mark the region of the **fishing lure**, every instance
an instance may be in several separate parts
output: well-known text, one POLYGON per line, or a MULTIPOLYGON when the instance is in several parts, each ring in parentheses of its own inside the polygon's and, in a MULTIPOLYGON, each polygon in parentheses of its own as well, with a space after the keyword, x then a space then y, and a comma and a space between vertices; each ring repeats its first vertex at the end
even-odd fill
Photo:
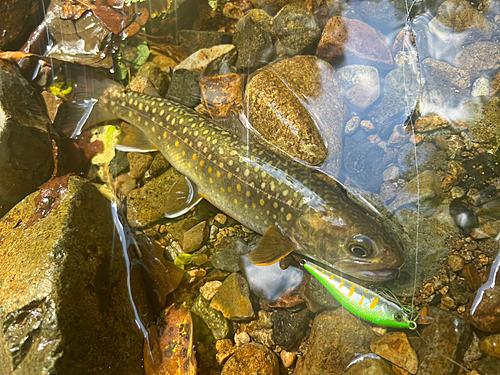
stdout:
POLYGON ((339 302, 344 307, 354 315, 379 325, 398 328, 406 328, 414 331, 417 327, 416 320, 418 316, 413 319, 411 317, 410 309, 399 305, 368 289, 360 285, 347 280, 316 265, 303 259, 298 263, 319 281, 339 302))

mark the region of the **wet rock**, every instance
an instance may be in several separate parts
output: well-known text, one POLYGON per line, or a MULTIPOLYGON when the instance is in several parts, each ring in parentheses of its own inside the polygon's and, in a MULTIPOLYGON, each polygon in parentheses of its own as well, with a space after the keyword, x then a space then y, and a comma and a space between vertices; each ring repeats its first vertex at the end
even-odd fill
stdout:
POLYGON ((448 107, 453 108, 465 98, 469 95, 470 89, 470 77, 468 73, 445 62, 435 60, 431 58, 427 58, 422 62, 423 72, 426 79, 426 84, 422 99, 421 110, 423 115, 435 113, 441 113, 448 107))
POLYGON ((498 280, 498 255, 493 264, 490 273, 488 281, 482 286, 478 290, 467 306, 466 312, 469 322, 477 328, 485 332, 494 333, 500 333, 500 287, 496 284, 496 280, 498 280))
POLYGON ((182 176, 172 168, 159 177, 147 183, 142 187, 131 192, 127 198, 127 216, 129 223, 135 227, 145 226, 164 217, 165 212, 165 200, 171 188, 182 176))
POLYGON ((416 353, 410 345, 406 336, 403 332, 391 332, 375 339, 370 346, 372 352, 413 374, 417 373, 418 367, 418 361, 416 353))
POLYGON ((341 309, 333 311, 326 311, 316 316, 314 320, 309 339, 309 345, 304 356, 299 358, 294 374, 299 375, 341 374, 348 364, 359 354, 369 353, 368 344, 375 336, 368 327, 357 318, 341 309))
POLYGON ((388 28, 394 30, 399 28, 406 16, 403 12, 399 11, 391 2, 386 0, 380 1, 368 1, 364 1, 359 4, 359 15, 370 24, 376 24, 382 28, 388 28))
POLYGON ((162 97, 166 95, 168 88, 170 78, 156 63, 152 62, 147 62, 142 65, 139 69, 137 73, 138 76, 143 76, 147 78, 162 97))
POLYGON ((313 56, 297 56, 267 66, 257 72, 251 77, 245 93, 245 109, 250 123, 264 138, 285 152, 312 165, 320 163, 328 157, 327 165, 329 172, 335 175, 339 171, 342 151, 342 137, 344 108, 340 84, 332 67, 327 63, 313 56), (329 145, 329 150, 326 149, 325 142, 329 145), (307 101, 301 99, 303 96, 307 101))
POLYGON ((398 164, 403 178, 409 179, 416 177, 416 166, 417 164, 420 171, 425 170, 431 170, 441 165, 447 155, 442 151, 438 151, 434 145, 430 143, 425 142, 415 146, 412 144, 407 144, 401 148, 398 157, 398 164), (415 162, 415 152, 417 160, 415 162))
POLYGON ((0 340, 0 353, 2 373, 17 374, 67 373, 76 374, 87 374, 89 369, 105 369, 108 374, 136 374, 142 371, 142 356, 143 334, 135 323, 136 316, 132 307, 127 286, 127 270, 123 258, 115 256, 122 251, 119 241, 113 242, 114 229, 109 202, 92 183, 77 177, 71 177, 59 206, 42 219, 31 226, 26 226, 34 210, 36 193, 32 194, 6 214, 0 222, 0 255, 3 260, 0 275, 3 282, 0 288, 1 323, 5 330, 0 340))
POLYGON ((298 54, 316 41, 320 36, 321 30, 317 21, 313 14, 302 8, 297 5, 285 5, 275 17, 273 23, 273 32, 277 39, 276 46, 276 51, 279 56, 286 55, 293 56, 298 54))
POLYGON ((236 58, 236 50, 235 45, 220 45, 205 49, 201 49, 191 55, 176 66, 173 72, 172 79, 168 93, 168 97, 185 105, 191 107, 196 106, 199 102, 200 94, 199 79, 205 75, 210 75, 217 74, 220 68, 223 64, 230 63, 236 58))
POLYGON ((221 311, 226 318, 234 320, 243 320, 255 317, 255 313, 250 300, 250 293, 246 279, 241 274, 233 273, 225 279, 223 283, 220 287, 211 302, 210 307, 215 309, 221 311))
POLYGON ((115 156, 110 163, 109 167, 110 173, 114 176, 112 177, 116 178, 123 173, 124 173, 128 170, 129 166, 128 157, 126 152, 118 151, 120 150, 115 150, 115 156))
POLYGON ((273 326, 273 331, 272 338, 275 343, 285 350, 290 351, 295 349, 305 335, 310 317, 310 312, 308 309, 304 309, 298 312, 294 313, 287 310, 277 310, 272 314, 273 326))
POLYGON ((221 375, 231 375, 235 374, 244 375, 251 375, 258 374, 275 375, 279 375, 279 361, 276 355, 269 349, 262 345, 254 343, 249 343, 238 349, 235 353, 226 363, 223 368, 221 375))
POLYGON ((490 95, 490 84, 488 79, 480 77, 473 82, 471 95, 477 97, 482 96, 486 96, 490 95))
POLYGON ((492 28, 490 24, 483 15, 476 10, 471 4, 464 0, 446 0, 439 8, 436 17, 429 22, 429 31, 445 42, 453 41, 457 46, 469 41, 485 39, 490 39, 492 34, 492 28))
POLYGON ((127 157, 130 170, 130 177, 135 178, 133 179, 138 179, 142 178, 152 163, 154 156, 149 153, 131 152, 132 153, 127 153, 127 157))
POLYGON ((383 173, 383 180, 386 181, 396 181, 399 177, 400 172, 398 167, 393 165, 393 166, 388 167, 383 173))
POLYGON ((360 121, 361 121, 359 116, 353 116, 346 124, 344 130, 345 135, 348 136, 352 135, 358 128, 360 125, 360 121))
POLYGON ((201 49, 206 49, 214 46, 231 43, 231 35, 228 34, 210 31, 186 30, 181 30, 178 34, 179 42, 182 47, 184 47, 185 51, 190 55, 197 51, 201 49))
POLYGON ((477 362, 474 366, 475 371, 480 375, 500 375, 500 360, 496 358, 489 356, 485 356, 477 362))
POLYGON ((167 97, 188 107, 194 108, 200 103, 201 91, 199 85, 198 79, 190 72, 186 70, 176 70, 173 74, 169 88, 167 97))
POLYGON ((451 281, 449 287, 450 293, 454 300, 460 305, 466 305, 469 300, 472 293, 471 293, 465 280, 460 278, 456 278, 455 280, 451 281))
POLYGON ((346 137, 344 151, 344 165, 347 172, 352 183, 361 188, 370 191, 378 191, 383 180, 382 175, 386 165, 383 161, 385 154, 384 150, 376 144, 371 143, 363 132, 359 131, 351 137, 346 137))
POLYGON ((273 325, 272 318, 272 314, 266 311, 260 310, 258 314, 259 319, 252 321, 246 325, 246 330, 249 334, 253 341, 268 347, 274 347, 275 344, 272 338, 272 330, 273 325))
POLYGON ((500 138, 500 130, 496 125, 500 119, 500 100, 498 97, 494 97, 481 107, 479 104, 470 102, 464 105, 464 116, 463 120, 468 123, 470 135, 474 141, 483 144, 481 145, 495 150, 500 138))
POLYGON ((478 272, 477 269, 474 264, 468 264, 466 265, 465 265, 462 271, 462 275, 468 283, 470 290, 474 291, 478 289, 481 285, 482 284, 481 279, 481 277, 478 272))
POLYGON ((196 299, 191 309, 192 312, 202 318, 212 332, 215 339, 218 340, 224 339, 230 335, 231 328, 230 327, 229 322, 223 315, 220 311, 216 310, 210 306, 210 301, 206 300, 201 294, 196 299))
POLYGON ((437 116, 427 116, 425 117, 420 117, 415 121, 414 128, 414 132, 431 132, 436 130, 450 127, 451 123, 447 117, 437 116))
POLYGON ((411 261, 407 261, 401 269, 400 276, 396 282, 391 282, 385 285, 398 295, 413 295, 413 291, 415 280, 415 273, 417 278, 417 282, 421 282, 430 275, 438 272, 442 259, 448 255, 449 248, 445 240, 452 234, 456 233, 460 230, 455 224, 450 215, 449 210, 449 204, 445 201, 435 209, 434 213, 428 217, 423 216, 422 213, 418 216, 414 208, 402 208, 397 211, 397 216, 406 233, 410 236, 410 244, 404 247, 404 259, 415 259, 415 252, 418 252, 418 266, 415 268, 415 262, 411 261), (418 241, 416 227, 418 221, 418 241), (418 243, 418 248, 414 248, 417 241, 418 243))
POLYGON ((171 166, 170 164, 160 152, 156 152, 158 153, 155 153, 154 158, 149 168, 148 172, 146 172, 150 175, 147 177, 157 177, 159 176, 168 170, 171 166))
MULTIPOLYGON (((37 100, 35 91, 23 77, 16 65, 6 60, 0 60, 0 142, 2 146, 0 152, 0 218, 19 201, 35 190, 50 178, 53 169, 52 148, 47 132, 46 125, 51 122, 37 100)), ((0 32, 0 40, 8 41, 10 36, 4 38, 0 32)), ((53 130, 51 137, 58 137, 53 130)), ((5 23, 1 28, 6 28, 9 23, 5 23)), ((25 1, 18 4, 25 4, 30 3, 25 1)), ((13 3, 9 1, 8 9, 13 3)))
POLYGON ((479 344, 479 348, 484 354, 498 358, 500 358, 500 334, 494 334, 496 335, 492 335, 484 337, 480 340, 479 344))
POLYGON ((233 355, 236 350, 236 348, 232 345, 232 341, 229 339, 224 339, 222 340, 218 340, 216 343, 216 348, 217 352, 216 359, 218 363, 222 365, 231 355, 233 355))
POLYGON ((297 358, 297 352, 289 352, 285 350, 282 350, 280 353, 280 358, 285 368, 289 368, 293 366, 297 358))
POLYGON ((465 262, 465 261, 461 256, 457 255, 450 255, 448 258, 448 264, 452 272, 456 272, 460 271, 464 268, 465 262))
POLYGON ((207 76, 217 74, 220 68, 223 64, 233 62, 236 57, 236 50, 235 45, 227 44, 225 45, 219 45, 209 48, 199 50, 182 61, 174 70, 174 75, 176 71, 183 70, 189 71, 194 77, 198 79, 205 75, 207 76))
POLYGON ((444 357, 450 358, 455 361, 461 362, 464 354, 472 339, 471 327, 467 321, 461 317, 437 308, 429 306, 427 315, 434 318, 434 322, 423 329, 421 334, 423 339, 423 344, 418 353, 420 360, 419 375, 444 374, 455 374, 457 370, 455 365, 444 357))
POLYGON ((376 101, 380 95, 380 87, 378 70, 374 67, 361 65, 347 65, 347 66, 340 68, 337 73, 340 81, 344 90, 344 97, 348 103, 356 109, 364 110, 376 101))
POLYGON ((405 65, 389 72, 385 78, 385 81, 382 98, 377 104, 373 106, 368 113, 368 117, 373 123, 381 136, 388 136, 394 127, 392 126, 404 123, 415 107, 421 90, 421 81, 420 72, 416 71, 414 65, 405 65))
POLYGON ((455 161, 450 161, 447 165, 447 174, 445 178, 442 183, 442 187, 444 191, 448 191, 452 189, 452 188, 460 183, 466 175, 466 171, 461 164, 455 161))
POLYGON ((236 67, 241 70, 258 68, 266 64, 271 61, 275 53, 274 47, 272 42, 271 33, 271 23, 272 19, 265 11, 255 9, 251 11, 237 23, 233 38, 233 42, 237 49, 238 53, 238 58, 236 62, 236 67))
POLYGON ((383 69, 389 69, 394 65, 389 43, 386 37, 378 31, 362 21, 341 17, 332 17, 328 22, 323 31, 316 53, 318 57, 330 61, 345 55, 347 57, 355 57, 383 69))
POLYGON ((200 80, 200 84, 203 97, 202 103, 203 103, 209 112, 212 118, 220 117, 226 115, 230 109, 237 110, 242 110, 243 106, 243 89, 246 75, 237 74, 231 73, 233 74, 217 75, 218 76, 205 77, 200 80))
POLYGON ((395 375, 395 372, 391 368, 389 364, 377 355, 371 353, 369 354, 360 356, 350 363, 346 371, 341 374, 345 375, 395 375))
POLYGON ((207 300, 211 300, 215 295, 222 284, 222 282, 218 281, 210 281, 206 283, 200 288, 200 292, 203 297, 207 300))
POLYGON ((487 42, 478 42, 467 46, 458 53, 455 58, 455 65, 462 70, 467 72, 472 79, 480 77, 482 73, 496 69, 500 67, 500 47, 497 43, 487 42))
POLYGON ((212 261, 213 266, 218 269, 231 272, 236 272, 240 271, 241 267, 241 255, 234 252, 230 250, 221 250, 216 252, 213 256, 212 261))
POLYGON ((250 342, 250 337, 248 333, 244 331, 242 332, 236 333, 234 336, 234 341, 237 346, 241 346, 246 344, 250 342))
POLYGON ((398 192, 397 184, 395 183, 387 182, 383 182, 380 189, 380 195, 386 202, 391 200, 395 198, 397 196, 398 192))
POLYGON ((20 1, 16 0, 7 0, 2 3, 2 11, 0 15, 0 24, 2 25, 2 29, 0 33, 0 50, 19 50, 31 31, 35 29, 38 23, 41 19, 36 19, 37 15, 41 16, 40 11, 44 8, 43 4, 36 0, 24 0, 20 1))
POLYGON ((203 244, 208 240, 209 232, 209 228, 207 222, 203 221, 195 226, 184 233, 183 244, 183 248, 184 252, 190 253, 200 249, 203 244))

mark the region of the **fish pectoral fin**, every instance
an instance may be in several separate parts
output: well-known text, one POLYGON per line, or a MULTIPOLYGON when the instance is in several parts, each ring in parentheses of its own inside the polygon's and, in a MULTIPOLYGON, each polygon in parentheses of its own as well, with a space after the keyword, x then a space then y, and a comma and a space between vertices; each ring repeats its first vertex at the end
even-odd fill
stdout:
POLYGON ((114 147, 118 150, 126 152, 149 152, 158 150, 157 146, 153 144, 144 132, 133 126, 121 126, 122 134, 118 140, 118 144, 114 147))
POLYGON ((285 235, 279 227, 275 226, 271 226, 266 231, 255 250, 247 256, 254 264, 263 266, 273 264, 286 256, 295 250, 296 250, 296 246, 290 238, 285 235))
POLYGON ((167 194, 164 209, 164 216, 168 218, 177 218, 192 209, 202 198, 195 184, 191 182, 188 178, 183 176, 174 183, 167 194))

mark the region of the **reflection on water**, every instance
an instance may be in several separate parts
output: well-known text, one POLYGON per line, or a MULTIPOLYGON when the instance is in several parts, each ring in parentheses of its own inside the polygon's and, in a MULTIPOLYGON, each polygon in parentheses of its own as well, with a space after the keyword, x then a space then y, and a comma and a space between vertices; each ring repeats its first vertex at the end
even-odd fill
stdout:
POLYGON ((296 288, 301 284, 303 276, 303 271, 294 267, 289 267, 285 270, 281 269, 279 262, 273 264, 268 266, 258 266, 253 264, 246 256, 242 257, 243 271, 246 277, 252 292, 258 297, 270 301, 276 301, 289 290, 296 288))

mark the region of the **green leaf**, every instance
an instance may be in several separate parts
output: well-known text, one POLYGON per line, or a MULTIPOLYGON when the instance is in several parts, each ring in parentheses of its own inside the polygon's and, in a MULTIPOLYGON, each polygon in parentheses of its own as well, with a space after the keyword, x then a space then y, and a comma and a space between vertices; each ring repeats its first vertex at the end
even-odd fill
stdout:
POLYGON ((217 0, 208 0, 208 3, 212 10, 215 11, 216 11, 218 3, 217 4, 217 0))
POLYGON ((134 69, 137 69, 147 61, 151 52, 148 47, 147 44, 140 44, 137 48, 136 55, 133 61, 134 67, 134 69))
POLYGON ((208 258, 206 254, 194 254, 180 253, 174 261, 174 264, 179 267, 183 269, 184 269, 184 265, 187 265, 193 263, 198 266, 200 266, 208 260, 208 258))

